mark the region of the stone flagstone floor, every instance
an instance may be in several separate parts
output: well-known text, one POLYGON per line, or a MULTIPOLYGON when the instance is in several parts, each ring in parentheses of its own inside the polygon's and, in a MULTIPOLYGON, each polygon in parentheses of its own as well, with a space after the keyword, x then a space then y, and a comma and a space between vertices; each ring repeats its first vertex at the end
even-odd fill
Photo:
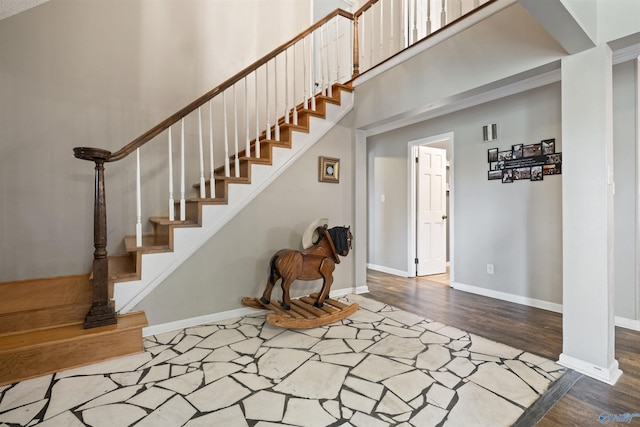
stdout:
POLYGON ((350 295, 342 300, 360 303, 360 310, 342 321, 319 328, 303 330, 286 330, 266 324, 264 314, 241 317, 146 338, 144 353, 0 387, 0 427, 13 426, 188 426, 255 427, 286 426, 424 427, 433 426, 509 426, 564 373, 563 368, 549 360, 401 310, 365 297, 350 295))

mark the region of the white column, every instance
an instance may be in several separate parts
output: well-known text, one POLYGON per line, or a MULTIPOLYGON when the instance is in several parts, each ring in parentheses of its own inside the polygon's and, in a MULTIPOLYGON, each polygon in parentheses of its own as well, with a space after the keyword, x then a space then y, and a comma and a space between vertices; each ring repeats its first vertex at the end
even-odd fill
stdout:
POLYGON ((354 268, 355 284, 358 289, 366 292, 367 282, 367 248, 368 244, 367 237, 368 224, 367 213, 367 161, 366 138, 366 132, 361 130, 356 130, 354 134, 354 186, 355 186, 354 213, 355 220, 352 227, 354 256, 354 268))
POLYGON ((614 356, 614 329, 613 190, 612 53, 608 45, 602 45, 562 59, 562 117, 563 185, 562 193, 563 209, 563 350, 559 360, 560 364, 607 383, 614 384, 622 373, 614 356))

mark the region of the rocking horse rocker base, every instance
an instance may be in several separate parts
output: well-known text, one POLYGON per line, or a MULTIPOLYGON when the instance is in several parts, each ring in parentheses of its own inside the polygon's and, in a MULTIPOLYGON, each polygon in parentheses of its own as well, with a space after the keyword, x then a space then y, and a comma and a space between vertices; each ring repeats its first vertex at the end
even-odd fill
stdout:
POLYGON ((286 310, 281 307, 279 302, 272 301, 266 304, 262 302, 260 298, 243 298, 242 303, 248 307, 271 310, 271 313, 267 314, 266 319, 269 324, 280 327, 287 328, 305 329, 317 327, 332 323, 347 317, 356 312, 359 307, 357 303, 349 304, 345 304, 330 298, 326 298, 322 308, 318 308, 314 305, 319 294, 315 293, 314 294, 291 300, 290 310, 286 310))
POLYGON ((272 258, 270 262, 270 270, 267 286, 261 298, 243 298, 242 303, 248 307, 268 309, 272 311, 266 318, 267 322, 273 325, 288 328, 312 328, 328 324, 344 318, 358 311, 358 304, 344 304, 328 297, 333 279, 333 273, 336 264, 340 263, 340 256, 347 256, 351 247, 352 236, 348 227, 335 227, 329 230, 325 226, 315 228, 320 238, 314 245, 302 251, 287 249, 280 250, 272 258), (322 291, 297 299, 291 299, 289 295, 289 288, 295 280, 309 281, 323 279, 322 291), (279 280, 284 294, 281 302, 273 303, 271 297, 272 290, 279 280))

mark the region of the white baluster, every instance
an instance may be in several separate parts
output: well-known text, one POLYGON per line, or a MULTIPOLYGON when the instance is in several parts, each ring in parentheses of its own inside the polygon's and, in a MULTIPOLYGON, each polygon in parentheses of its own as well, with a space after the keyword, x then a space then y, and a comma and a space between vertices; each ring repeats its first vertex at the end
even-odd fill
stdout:
POLYGON ((265 76, 266 80, 265 84, 266 96, 266 139, 271 141, 271 128, 270 124, 269 91, 269 65, 268 61, 265 65, 265 76))
POLYGON ((310 39, 309 54, 309 67, 310 71, 309 75, 310 95, 310 109, 315 110, 316 108, 316 102, 314 84, 314 69, 312 68, 314 52, 315 46, 314 39, 311 35, 310 39))
POLYGON ((427 0, 427 11, 426 30, 426 35, 430 35, 432 31, 431 11, 431 0, 427 0))
POLYGON ((248 104, 248 93, 247 78, 245 75, 244 80, 244 111, 245 133, 245 157, 251 157, 250 142, 249 128, 248 109, 249 109, 248 104))
POLYGON ((274 59, 274 105, 276 117, 275 118, 275 140, 278 141, 280 140, 280 130, 279 126, 278 107, 278 78, 277 55, 274 59))
POLYGON ((169 126, 168 133, 168 153, 169 175, 169 221, 174 221, 175 217, 175 202, 174 197, 173 174, 173 166, 172 143, 172 130, 169 126))
POLYGON ((224 132, 225 148, 224 152, 225 160, 225 176, 230 178, 229 150, 228 147, 229 143, 228 136, 227 110, 226 95, 226 89, 223 93, 223 110, 224 132))
POLYGON ((307 79, 306 62, 307 59, 305 50, 306 48, 306 38, 303 38, 302 42, 303 70, 303 92, 304 90, 303 97, 304 95, 303 104, 303 109, 307 109, 308 95, 307 91, 308 91, 307 79))
POLYGON ((141 212, 141 193, 140 162, 140 158, 139 148, 136 149, 136 247, 142 247, 142 235, 141 212))
POLYGON ((339 19, 340 18, 336 17, 334 22, 335 22, 335 53, 336 75, 336 80, 335 78, 336 83, 340 83, 340 68, 339 45, 340 42, 339 37, 339 19))
POLYGON ((233 94, 234 116, 234 128, 235 136, 234 141, 235 157, 234 162, 235 176, 236 178, 240 177, 239 153, 238 122, 238 118, 236 92, 236 86, 234 83, 233 88, 233 94))
MULTIPOLYGON (((413 28, 412 35, 413 43, 416 43, 418 39, 417 18, 417 0, 414 0, 413 5, 414 5, 413 10, 413 28)), ((427 0, 428 7, 430 7, 430 0, 427 0)))
POLYGON ((209 102, 209 138, 210 160, 210 197, 215 199, 215 175, 214 177, 215 169, 214 156, 213 133, 213 110, 212 99, 209 102))
POLYGON ((394 0, 390 0, 390 19, 389 17, 390 23, 390 38, 389 42, 390 48, 390 54, 391 54, 395 53, 394 34, 394 0))
POLYGON ((370 69, 373 66, 374 62, 374 24, 375 26, 374 17, 373 6, 369 9, 368 13, 370 13, 371 17, 371 22, 370 27, 371 25, 370 34, 370 50, 369 65, 370 69))
POLYGON ((444 27, 447 23, 446 3, 446 0, 442 0, 441 20, 440 27, 440 28, 444 27))
POLYGON ((204 160, 203 141, 202 126, 201 109, 202 108, 198 107, 198 119, 199 141, 199 155, 200 177, 200 198, 206 198, 206 188, 204 170, 204 160))
POLYGON ((293 47, 293 108, 293 124, 298 126, 298 120, 297 101, 296 92, 297 94, 296 79, 297 70, 296 65, 296 49, 297 43, 293 47))
MULTIPOLYGON (((288 71, 289 73, 288 57, 289 47, 285 52, 285 101, 284 112, 285 110, 284 117, 284 123, 288 124, 290 123, 289 110, 289 82, 288 71)), ((295 72, 294 75, 295 77, 295 72)))
POLYGON ((400 28, 401 26, 401 39, 404 44, 404 48, 408 47, 409 43, 409 40, 407 40, 407 34, 406 29, 409 24, 409 17, 407 13, 408 9, 409 1, 411 0, 401 0, 401 20, 400 18, 401 23, 400 28), (406 22, 405 20, 406 17, 406 22))
POLYGON ((254 73, 255 77, 255 100, 254 104, 256 124, 256 138, 255 149, 256 157, 260 159, 260 134, 259 119, 258 96, 258 73, 257 68, 254 73))
POLYGON ((326 53, 324 25, 319 28, 320 36, 320 46, 319 51, 320 61, 320 95, 327 95, 325 76, 325 57, 326 53))
POLYGON ((384 52, 384 1, 380 1, 379 3, 378 1, 379 9, 379 26, 380 24, 379 33, 379 50, 380 54, 379 58, 382 59, 386 58, 385 57, 384 52))
POLYGON ((365 28, 367 21, 365 17, 364 13, 360 15, 360 23, 359 27, 361 31, 361 36, 359 37, 360 45, 359 52, 360 50, 360 61, 359 59, 360 67, 360 72, 364 71, 365 56, 366 46, 366 28, 365 28))
POLYGON ((184 116, 181 120, 181 168, 180 191, 180 221, 185 221, 186 219, 185 192, 185 152, 184 148, 185 144, 184 119, 184 116))

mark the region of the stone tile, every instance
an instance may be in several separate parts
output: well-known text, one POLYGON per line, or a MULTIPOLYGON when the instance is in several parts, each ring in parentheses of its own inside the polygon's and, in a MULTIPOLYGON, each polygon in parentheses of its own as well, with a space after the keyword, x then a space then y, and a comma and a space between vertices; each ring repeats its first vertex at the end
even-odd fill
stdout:
POLYGON ((49 399, 42 399, 8 411, 0 414, 0 423, 6 423, 18 425, 27 425, 44 407, 47 403, 49 399))
POLYGON ((343 389, 340 393, 340 400, 342 405, 349 408, 366 413, 371 413, 377 401, 369 398, 357 393, 352 392, 348 390, 343 389))
POLYGON ((301 350, 291 349, 284 349, 272 348, 260 358, 257 365, 259 374, 265 377, 275 379, 284 377, 296 369, 311 357, 313 353, 301 350))
POLYGON ((479 386, 472 382, 468 382, 456 390, 458 397, 458 402, 449 413, 444 425, 453 427, 462 426, 481 426, 496 425, 496 420, 500 420, 501 425, 512 425, 519 417, 522 414, 523 410, 493 393, 479 386))
POLYGON ((294 349, 308 349, 320 341, 319 339, 293 330, 285 330, 285 331, 264 343, 264 346, 268 347, 294 349))
POLYGON ((135 372, 115 373, 110 375, 110 378, 121 386, 127 386, 137 384, 142 374, 142 371, 133 371, 135 372))
POLYGON ((342 407, 342 418, 345 419, 350 419, 353 415, 353 410, 350 410, 352 409, 346 407, 342 407))
POLYGON ((545 371, 549 373, 557 371, 564 369, 563 367, 550 360, 547 360, 547 361, 540 364, 538 366, 545 371))
POLYGON ((445 326, 442 328, 438 329, 438 333, 446 336, 455 340, 459 339, 467 334, 466 332, 454 327, 450 326, 445 326))
POLYGON ((153 336, 152 338, 157 342, 161 344, 168 344, 172 342, 174 338, 183 333, 180 329, 175 331, 171 331, 153 336))
POLYGON ((419 408, 423 406, 425 401, 423 395, 421 395, 409 402, 409 404, 410 406, 415 409, 419 408))
POLYGON ((154 366, 158 365, 178 356, 178 354, 171 349, 167 349, 155 356, 148 362, 140 368, 143 369, 154 366))
POLYGON ((201 412, 211 412, 234 404, 251 393, 249 389, 239 384, 230 377, 224 377, 202 388, 185 398, 201 412))
POLYGON ((433 321, 435 322, 429 322, 425 324, 424 325, 425 329, 435 332, 447 326, 447 325, 437 322, 433 321))
POLYGON ((467 359, 471 358, 470 357, 470 353, 468 351, 464 350, 461 351, 453 352, 452 351, 452 355, 456 357, 461 357, 467 359))
MULTIPOLYGON (((376 408, 376 413, 382 413, 392 415, 397 415, 406 413, 410 413, 413 409, 401 399, 393 393, 391 391, 387 391, 382 399, 379 403, 376 408)), ((409 418, 401 420, 406 422, 409 418)))
POLYGON ((381 331, 387 332, 391 334, 399 337, 410 338, 416 338, 421 336, 422 332, 413 330, 406 328, 389 325, 385 324, 380 324, 377 329, 381 331))
POLYGON ((320 355, 325 355, 343 353, 352 353, 352 349, 348 346, 345 343, 342 339, 323 339, 308 350, 316 353, 320 355))
POLYGON ((348 326, 331 326, 324 337, 324 338, 329 339, 337 338, 341 339, 350 338, 356 338, 358 331, 358 329, 348 326))
POLYGON ((450 362, 451 356, 448 349, 440 345, 429 345, 427 351, 419 354, 416 360, 416 367, 432 371, 436 370, 450 362))
POLYGON ((524 362, 530 363, 534 365, 540 365, 549 361, 549 360, 540 356, 528 352, 524 352, 517 358, 520 360, 524 362))
POLYGON ((379 335, 379 332, 376 330, 370 330, 364 329, 366 330, 360 330, 357 335, 358 340, 371 340, 379 335))
POLYGON ((345 380, 344 385, 349 388, 363 395, 375 400, 379 400, 382 395, 384 388, 382 385, 368 381, 357 378, 352 376, 348 376, 345 380))
POLYGON ((202 326, 198 326, 189 328, 185 330, 185 334, 195 335, 204 338, 219 330, 219 327, 214 325, 206 325, 202 326))
POLYGON ((275 423, 263 421, 260 421, 254 426, 257 427, 297 427, 289 424, 275 423))
POLYGON ((265 322, 265 312, 261 312, 263 313, 256 316, 246 316, 241 319, 240 324, 247 324, 251 325, 260 326, 264 324, 265 322))
POLYGON ((170 367, 167 363, 159 366, 153 366, 141 380, 140 383, 143 384, 160 381, 164 380, 169 378, 170 374, 170 367))
POLYGON ((212 351, 208 349, 198 348, 194 348, 181 355, 174 358, 170 359, 170 363, 173 364, 187 365, 191 363, 202 361, 206 357, 210 355, 212 351))
POLYGON ((164 351, 172 347, 169 345, 157 345, 153 347, 146 348, 146 352, 149 353, 154 356, 159 354, 164 351))
POLYGON ((98 397, 88 402, 84 405, 77 409, 81 411, 99 406, 104 405, 126 401, 133 396, 140 390, 145 386, 140 385, 136 385, 117 389, 98 397))
POLYGON ((255 374, 249 373, 236 373, 231 376, 245 386, 249 388, 254 391, 261 390, 272 387, 273 385, 267 378, 255 374))
POLYGON ((282 421, 284 413, 285 403, 285 397, 284 395, 267 391, 261 391, 243 400, 243 405, 245 409, 245 415, 247 419, 271 421, 277 422, 282 421))
POLYGON ((239 354, 232 350, 228 346, 224 346, 215 350, 208 356, 202 361, 207 362, 228 362, 236 359, 240 357, 239 354))
POLYGON ((232 318, 224 319, 216 321, 211 324, 214 324, 220 326, 229 326, 240 323, 242 319, 242 317, 234 317, 232 318))
POLYGON ((420 339, 423 344, 448 344, 451 340, 449 337, 436 333, 429 331, 427 331, 420 335, 420 339))
POLYGON ((203 364, 202 368, 204 372, 205 384, 209 384, 223 377, 230 375, 243 369, 244 366, 229 362, 214 362, 203 364))
POLYGON ((434 383, 434 379, 421 371, 417 370, 413 370, 408 372, 397 375, 387 379, 382 382, 386 387, 406 402, 411 400, 422 393, 427 388, 434 383))
POLYGON ((407 359, 394 357, 392 359, 401 363, 403 363, 407 365, 414 366, 415 364, 415 360, 413 359, 407 359))
POLYGON ((468 346, 469 346, 470 342, 471 341, 465 340, 454 340, 445 346, 457 352, 463 349, 468 346))
MULTIPOLYGON (((421 410, 412 418, 408 421, 414 426, 419 427, 433 427, 440 424, 444 418, 447 415, 447 411, 432 405, 428 405, 421 410)), ((468 424, 459 424, 459 426, 471 426, 468 424)))
MULTIPOLYGON (((360 309, 349 317, 353 322, 359 322, 363 324, 368 324, 380 322, 385 318, 381 315, 370 311, 360 309)), ((354 327, 358 327, 358 323, 354 323, 354 327)))
POLYGON ((470 375, 477 367, 466 358, 459 357, 455 357, 452 361, 445 366, 445 368, 459 376, 464 378, 470 375))
POLYGON ((471 353, 470 351, 470 359, 473 361, 479 361, 483 362, 486 361, 490 362, 501 363, 501 359, 497 357, 493 356, 486 355, 478 353, 471 353))
POLYGON ((378 327, 379 328, 384 325, 391 326, 398 328, 401 328, 406 325, 404 325, 401 323, 389 318, 385 317, 382 321, 378 327))
POLYGON ((253 357, 247 356, 243 356, 239 358, 234 360, 233 362, 240 365, 245 365, 245 366, 254 362, 255 359, 253 357))
POLYGON ((340 404, 338 401, 332 400, 326 400, 326 401, 322 403, 322 407, 332 416, 337 419, 341 419, 340 408, 340 404))
POLYGON ((156 386, 172 390, 182 395, 187 395, 195 391, 203 384, 204 374, 202 370, 197 370, 189 373, 171 378, 156 384, 156 386))
POLYGON ((47 375, 17 383, 11 388, 6 391, 0 402, 0 412, 2 412, 44 399, 53 379, 53 375, 47 375))
POLYGON ((253 325, 247 324, 242 324, 238 329, 238 331, 242 332, 246 337, 258 337, 260 333, 260 329, 253 325))
POLYGON ((262 346, 263 340, 259 338, 255 337, 230 345, 229 347, 234 351, 241 354, 253 355, 262 346))
POLYGON ((293 396, 311 399, 336 399, 349 370, 345 367, 339 366, 332 364, 313 361, 308 361, 272 389, 275 391, 288 394, 293 396))
POLYGON ((350 423, 355 427, 388 427, 389 423, 375 418, 369 415, 364 414, 360 412, 356 412, 350 419, 350 423))
POLYGON ((257 364, 256 363, 252 363, 248 365, 242 370, 242 372, 254 374, 257 374, 258 372, 257 364))
POLYGON ((345 366, 349 366, 353 367, 362 361, 366 354, 362 353, 340 353, 342 354, 324 355, 320 357, 321 361, 345 366))
POLYGON ((261 331, 259 337, 265 340, 267 340, 272 338, 286 331, 286 329, 279 327, 274 326, 268 323, 264 323, 264 324, 261 329, 261 331))
POLYGON ((458 385, 461 380, 459 377, 449 372, 430 372, 430 376, 443 385, 448 388, 453 389, 458 385))
MULTIPOLYGON (((315 338, 323 338, 327 332, 329 326, 325 326, 323 327, 304 329, 299 330, 298 332, 308 335, 315 338)), ((337 323, 333 323, 330 325, 335 325, 339 326, 339 324, 337 323)))
POLYGON ((189 350, 196 346, 196 345, 202 341, 202 338, 197 336, 191 335, 185 335, 183 339, 177 344, 173 346, 173 350, 180 353, 184 353, 189 350))
POLYGON ((94 376, 67 378, 62 379, 56 382, 51 391, 51 397, 44 419, 48 419, 67 410, 89 401, 101 395, 109 392, 117 388, 116 384, 108 378, 96 375, 94 376))
POLYGON ((337 421, 333 416, 323 409, 318 400, 313 400, 290 398, 286 410, 283 420, 284 423, 288 423, 303 427, 325 427, 337 421))
POLYGON ((467 349, 473 353, 479 353, 496 357, 510 359, 516 359, 522 351, 506 345, 492 341, 474 334, 470 334, 472 345, 467 349))
POLYGON ((511 369, 511 370, 540 394, 544 393, 547 389, 550 383, 550 381, 535 371, 534 369, 530 368, 524 363, 518 360, 505 360, 505 365, 511 369))
POLYGON ((391 425, 394 425, 395 423, 395 419, 382 413, 376 413, 376 416, 383 420, 391 425))
POLYGON ((408 326, 413 326, 421 322, 425 319, 420 316, 406 311, 400 310, 395 310, 397 311, 385 312, 384 316, 395 321, 408 326))
POLYGON ((422 344, 418 338, 403 338, 392 335, 390 335, 365 350, 366 352, 389 357, 412 358, 416 357, 420 353, 424 351, 426 347, 422 344))
MULTIPOLYGON (((375 344, 375 340, 363 339, 346 339, 345 342, 352 348, 354 352, 361 352, 363 351, 374 344, 375 344)), ((378 333, 374 334, 377 338, 378 334, 378 333)))
POLYGON ((176 393, 172 391, 155 387, 152 387, 133 397, 126 402, 153 410, 157 408, 176 393))
POLYGON ((136 406, 123 403, 111 404, 91 408, 82 412, 83 420, 89 425, 93 427, 129 426, 147 415, 146 411, 136 406))
POLYGON ((196 412, 196 409, 180 395, 175 395, 175 396, 140 421, 135 427, 178 426, 184 425, 196 412))
POLYGON ((412 414, 410 413, 412 412, 407 412, 393 417, 394 421, 400 422, 404 422, 410 419, 412 414))
POLYGON ((69 427, 86 427, 86 425, 79 420, 71 411, 66 411, 61 414, 37 424, 40 427, 62 427, 60 426, 69 427))
POLYGON ((510 371, 502 368, 498 365, 491 362, 487 362, 480 366, 476 372, 467 379, 495 393, 521 405, 526 407, 536 400, 538 396, 524 381, 510 371))
POLYGON ((369 355, 365 360, 353 369, 352 368, 351 374, 372 382, 379 382, 393 376, 414 370, 412 367, 375 355, 369 355))
POLYGON ((234 329, 222 329, 224 330, 219 330, 210 335, 198 344, 198 347, 211 349, 215 349, 229 345, 243 340, 246 338, 241 333, 234 329))
POLYGON ((210 427, 214 426, 227 427, 249 427, 242 412, 239 405, 235 405, 209 414, 207 414, 197 418, 193 418, 184 425, 184 427, 210 427))
POLYGON ((60 379, 74 376, 87 375, 92 375, 112 373, 133 371, 139 368, 152 359, 152 355, 146 352, 138 354, 114 359, 86 366, 63 371, 56 374, 56 379, 60 379))
POLYGON ((439 384, 434 384, 429 390, 426 395, 427 402, 443 409, 447 409, 455 395, 455 391, 442 386, 439 384))
MULTIPOLYGON (((367 310, 371 312, 377 312, 385 308, 385 304, 378 301, 355 294, 350 294, 345 297, 349 303, 357 303, 361 309, 367 310)), ((358 310, 359 312, 364 310, 358 310)))

